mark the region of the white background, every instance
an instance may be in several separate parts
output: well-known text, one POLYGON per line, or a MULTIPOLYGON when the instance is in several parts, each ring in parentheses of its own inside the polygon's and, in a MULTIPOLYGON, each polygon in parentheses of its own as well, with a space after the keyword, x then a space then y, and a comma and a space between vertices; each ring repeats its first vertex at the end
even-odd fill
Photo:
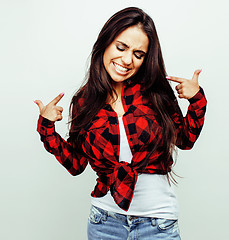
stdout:
MULTIPOLYGON (((33 100, 40 99, 46 104, 61 92, 66 92, 60 104, 64 109, 64 119, 56 124, 57 131, 65 138, 67 133, 68 109, 71 98, 82 82, 87 68, 87 61, 93 45, 102 26, 113 13, 127 6, 137 6, 146 11, 154 20, 158 33, 168 75, 191 79, 195 69, 204 68, 199 78, 200 84, 204 89, 208 100, 206 121, 201 135, 192 151, 179 151, 176 172, 184 178, 177 178, 179 183, 176 189, 180 205, 180 227, 182 240, 227 240, 229 232, 228 227, 229 200, 228 185, 228 170, 229 166, 228 149, 228 70, 229 39, 228 32, 228 1, 224 0, 213 1, 197 0, 188 1, 176 0, 138 0, 93 1, 57 0, 0 0, 0 72, 1 90, 0 99, 1 118, 0 131, 1 135, 0 200, 0 239, 41 240, 85 240, 87 221, 90 205, 90 194, 95 184, 95 175, 89 166, 81 176, 73 177, 56 161, 54 157, 45 151, 36 131, 36 127, 39 111, 33 100)), ((185 99, 180 101, 183 112, 188 107, 185 99)))

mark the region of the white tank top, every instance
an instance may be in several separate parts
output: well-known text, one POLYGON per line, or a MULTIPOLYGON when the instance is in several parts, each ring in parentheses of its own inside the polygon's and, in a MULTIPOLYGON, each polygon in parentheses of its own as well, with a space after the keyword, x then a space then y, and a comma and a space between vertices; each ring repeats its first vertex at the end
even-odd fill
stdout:
MULTIPOLYGON (((162 218, 171 219, 178 219, 178 204, 176 196, 173 189, 169 184, 166 175, 148 174, 139 174, 135 187, 133 198, 128 211, 125 211, 118 207, 111 195, 110 191, 103 197, 95 198, 97 197, 91 197, 91 204, 105 210, 126 215, 130 215, 146 217, 162 218)), ((122 117, 119 117, 120 141, 120 148, 119 161, 125 161, 130 163, 132 158, 132 154, 128 142, 122 119, 122 117)))

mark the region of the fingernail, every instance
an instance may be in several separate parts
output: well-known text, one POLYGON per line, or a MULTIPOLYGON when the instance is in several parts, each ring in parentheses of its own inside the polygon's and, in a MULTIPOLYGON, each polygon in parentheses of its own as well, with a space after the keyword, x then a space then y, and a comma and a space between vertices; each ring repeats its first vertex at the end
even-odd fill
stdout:
POLYGON ((200 69, 199 73, 201 73, 202 69, 200 69))
POLYGON ((63 92, 59 95, 63 96, 64 94, 64 92, 63 92))
POLYGON ((171 77, 170 76, 166 76, 166 79, 171 79, 171 77))
POLYGON ((36 105, 36 101, 32 101, 35 103, 36 105))

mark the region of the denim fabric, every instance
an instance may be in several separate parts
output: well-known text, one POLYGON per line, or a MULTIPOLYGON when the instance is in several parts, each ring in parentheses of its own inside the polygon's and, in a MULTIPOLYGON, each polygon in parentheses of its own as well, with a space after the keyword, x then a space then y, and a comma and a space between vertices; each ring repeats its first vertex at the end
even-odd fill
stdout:
POLYGON ((179 229, 178 224, 178 220, 171 220, 158 218, 142 217, 128 216, 107 211, 106 211, 92 205, 88 221, 88 240, 163 240, 180 240, 179 229))

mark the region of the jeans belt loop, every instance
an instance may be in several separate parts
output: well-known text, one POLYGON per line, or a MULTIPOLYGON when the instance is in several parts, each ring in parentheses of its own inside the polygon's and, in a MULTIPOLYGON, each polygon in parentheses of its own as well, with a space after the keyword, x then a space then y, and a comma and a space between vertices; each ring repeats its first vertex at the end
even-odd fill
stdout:
POLYGON ((155 226, 156 226, 156 219, 154 218, 152 218, 152 225, 155 226))

